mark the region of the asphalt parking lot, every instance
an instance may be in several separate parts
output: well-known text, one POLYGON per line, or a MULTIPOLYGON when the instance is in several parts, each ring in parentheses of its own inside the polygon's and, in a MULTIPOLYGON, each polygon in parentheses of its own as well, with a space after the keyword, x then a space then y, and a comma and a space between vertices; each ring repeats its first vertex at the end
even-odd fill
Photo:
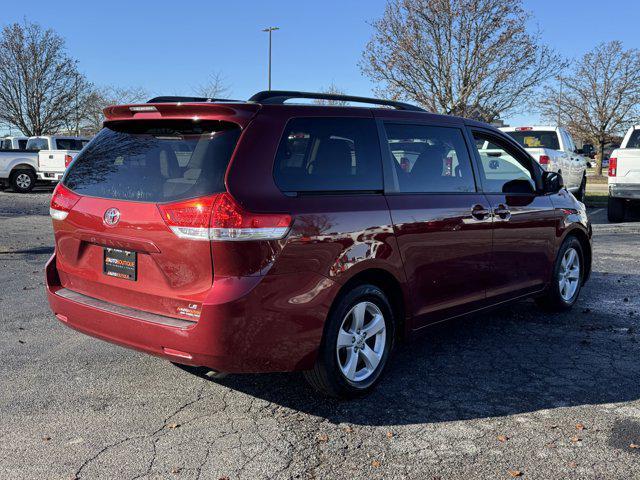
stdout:
POLYGON ((640 218, 619 225, 607 225, 604 208, 590 211, 594 225, 594 272, 573 312, 554 315, 542 314, 531 301, 522 302, 496 311, 435 327, 423 338, 399 347, 381 386, 369 397, 348 403, 315 396, 299 374, 230 376, 218 383, 194 376, 164 361, 87 337, 60 325, 49 311, 44 292, 43 267, 53 249, 47 191, 26 195, 0 191, 0 478, 24 479, 167 478, 185 479, 336 478, 401 478, 442 479, 473 478, 590 479, 639 478, 640 463, 640 218))

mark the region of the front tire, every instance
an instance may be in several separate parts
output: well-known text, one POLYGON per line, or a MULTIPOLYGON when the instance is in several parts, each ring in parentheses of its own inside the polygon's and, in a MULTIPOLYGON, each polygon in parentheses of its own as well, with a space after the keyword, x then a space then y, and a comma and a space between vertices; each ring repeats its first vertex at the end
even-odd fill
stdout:
POLYGON ((618 223, 624 221, 626 212, 626 202, 622 199, 609 196, 608 199, 607 217, 609 222, 618 223))
POLYGON ((374 285, 366 284, 357 286, 339 297, 326 321, 324 333, 315 366, 312 370, 305 372, 305 378, 316 391, 329 396, 340 398, 352 398, 370 392, 380 379, 385 368, 395 340, 395 321, 390 303, 382 290, 374 285))
POLYGON ((32 170, 28 169, 19 169, 21 170, 16 170, 11 173, 9 181, 10 185, 14 192, 21 193, 27 193, 31 191, 34 187, 36 182, 36 175, 32 170))
POLYGON ((584 253, 580 241, 574 236, 568 236, 561 246, 554 264, 552 281, 544 295, 536 299, 539 306, 545 310, 557 312, 569 310, 577 302, 584 278, 584 253))

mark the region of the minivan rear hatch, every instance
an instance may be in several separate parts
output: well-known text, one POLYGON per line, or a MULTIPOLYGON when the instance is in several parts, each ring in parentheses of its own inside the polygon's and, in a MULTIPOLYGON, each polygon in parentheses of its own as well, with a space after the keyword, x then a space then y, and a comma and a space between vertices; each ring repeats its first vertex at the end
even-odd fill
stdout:
POLYGON ((195 321, 199 318, 202 302, 213 281, 213 270, 210 242, 195 238, 189 228, 177 231, 168 224, 168 217, 188 220, 204 211, 200 203, 225 190, 224 180, 227 168, 242 130, 241 125, 221 117, 216 119, 182 118, 159 119, 145 113, 141 119, 111 120, 72 163, 52 199, 52 213, 56 243, 56 260, 62 286, 70 290, 111 303, 167 316, 195 321))

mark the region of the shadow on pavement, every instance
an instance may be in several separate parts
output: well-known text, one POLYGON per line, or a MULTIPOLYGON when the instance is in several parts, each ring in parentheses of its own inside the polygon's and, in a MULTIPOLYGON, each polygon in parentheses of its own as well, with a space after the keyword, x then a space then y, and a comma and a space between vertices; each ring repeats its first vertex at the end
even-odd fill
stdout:
POLYGON ((574 405, 622 402, 640 399, 640 370, 637 365, 639 348, 633 328, 634 318, 625 323, 626 317, 590 313, 578 304, 574 310, 565 314, 547 315, 540 313, 532 302, 523 302, 493 312, 432 327, 424 337, 408 344, 400 345, 381 383, 369 396, 351 401, 341 401, 324 398, 311 391, 300 374, 232 375, 220 381, 223 385, 292 409, 327 419, 332 422, 368 425, 395 425, 453 421, 509 415, 574 405))

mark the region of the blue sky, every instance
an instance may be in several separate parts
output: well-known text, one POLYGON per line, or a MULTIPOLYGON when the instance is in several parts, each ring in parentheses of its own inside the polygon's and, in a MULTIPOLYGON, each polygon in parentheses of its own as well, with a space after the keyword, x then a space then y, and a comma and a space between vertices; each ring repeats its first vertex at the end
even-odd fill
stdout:
MULTIPOLYGON (((360 71, 357 64, 364 46, 371 35, 370 22, 382 15, 385 0, 259 1, 176 1, 111 0, 107 2, 65 1, 30 0, 3 10, 1 24, 28 19, 54 29, 66 38, 69 53, 79 60, 81 69, 91 81, 99 85, 142 86, 152 94, 188 94, 212 72, 221 71, 231 88, 231 97, 243 99, 267 87, 267 35, 260 30, 272 24, 281 28, 273 34, 273 89, 316 90, 333 82, 348 93, 371 96, 373 85, 360 71)), ((525 0, 525 7, 533 13, 532 27, 540 27, 545 42, 567 57, 579 56, 600 42, 616 39, 623 41, 626 47, 640 48, 638 21, 640 14, 640 0, 611 0, 606 2, 591 0, 525 0)), ((534 113, 507 119, 510 123, 530 123, 537 119, 534 113)))

